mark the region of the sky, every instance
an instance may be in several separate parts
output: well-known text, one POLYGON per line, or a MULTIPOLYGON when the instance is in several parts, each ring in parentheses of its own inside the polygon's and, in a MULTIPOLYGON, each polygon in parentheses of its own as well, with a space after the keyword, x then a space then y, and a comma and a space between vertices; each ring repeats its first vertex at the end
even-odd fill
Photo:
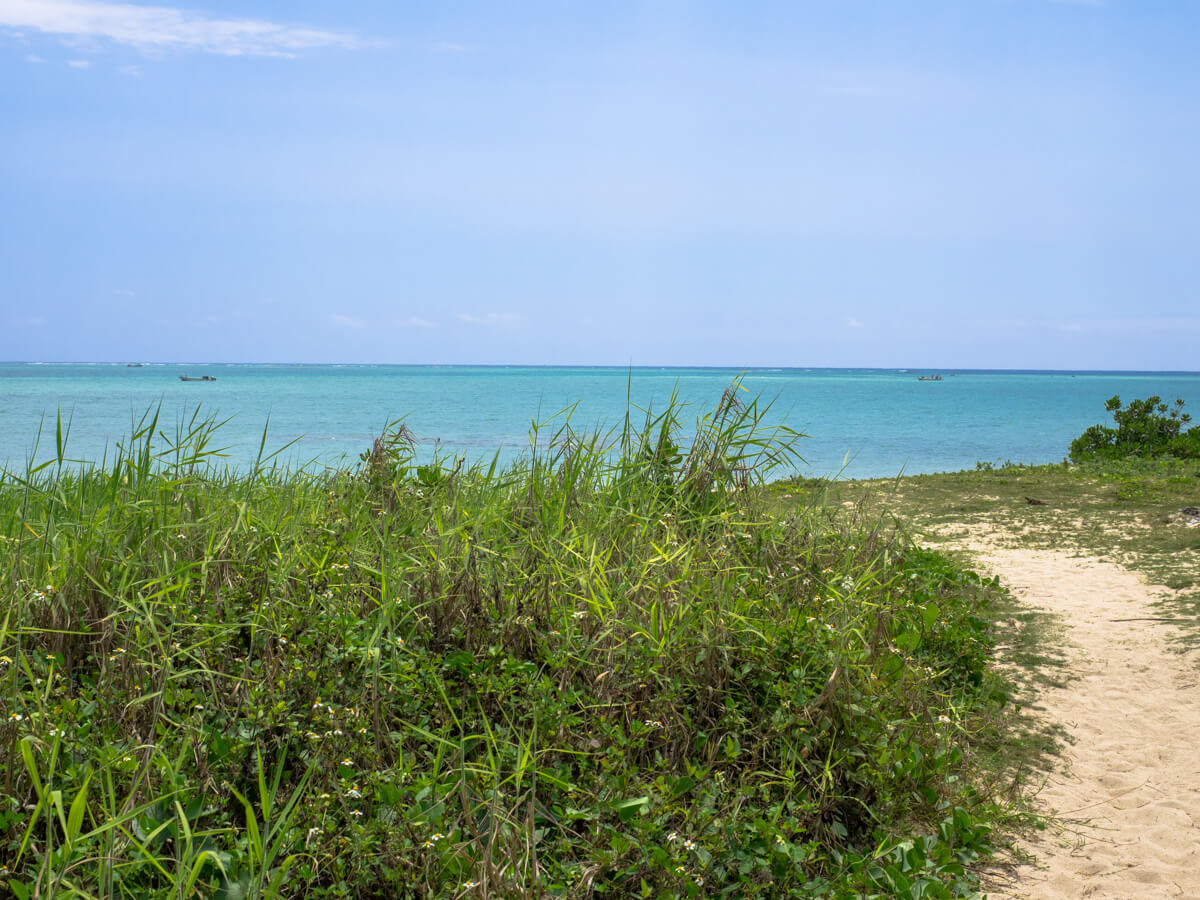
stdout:
POLYGON ((760 2, 449 2, 216 0, 177 6, 83 0, 0 0, 0 360, 909 367, 1200 370, 1200 165, 1200 3, 1145 0, 964 0, 760 2))

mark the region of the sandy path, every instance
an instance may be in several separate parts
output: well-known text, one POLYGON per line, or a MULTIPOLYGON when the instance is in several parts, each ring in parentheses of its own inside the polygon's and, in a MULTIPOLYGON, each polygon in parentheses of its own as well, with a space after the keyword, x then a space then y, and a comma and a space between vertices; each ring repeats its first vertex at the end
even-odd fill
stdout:
POLYGON ((1060 552, 997 549, 990 541, 967 548, 1022 601, 1061 616, 1065 628, 1070 679, 1063 689, 1046 689, 1035 703, 1048 719, 1066 726, 1071 741, 1038 797, 1040 809, 1056 818, 1057 826, 1036 835, 1024 846, 1037 860, 990 882, 986 896, 993 898, 1200 898, 1200 651, 1181 654, 1167 645, 1174 625, 1152 621, 1115 621, 1163 614, 1153 606, 1154 592, 1133 574, 1112 564, 1068 556, 1060 552))

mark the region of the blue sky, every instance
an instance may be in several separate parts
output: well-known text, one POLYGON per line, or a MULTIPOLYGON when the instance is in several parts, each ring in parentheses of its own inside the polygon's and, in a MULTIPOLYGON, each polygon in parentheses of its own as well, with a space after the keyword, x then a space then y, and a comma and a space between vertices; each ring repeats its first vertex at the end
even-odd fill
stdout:
POLYGON ((212 2, 175 6, 72 0, 0 0, 0 359, 1175 369, 1197 370, 1200 209, 1200 4, 975 0, 971 2, 577 3, 212 2))

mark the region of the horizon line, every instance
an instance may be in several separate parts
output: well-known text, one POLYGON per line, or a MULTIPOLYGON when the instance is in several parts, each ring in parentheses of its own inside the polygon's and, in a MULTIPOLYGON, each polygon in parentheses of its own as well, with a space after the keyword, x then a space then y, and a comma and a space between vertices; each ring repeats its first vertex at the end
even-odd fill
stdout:
POLYGON ((174 360, 0 360, 0 365, 97 365, 133 367, 166 366, 359 367, 422 368, 463 368, 608 369, 625 371, 640 370, 695 369, 718 371, 807 371, 811 370, 954 373, 1099 374, 1135 374, 1200 375, 1200 370, 1156 369, 1061 369, 1026 367, 989 367, 973 368, 946 366, 912 365, 875 366, 867 365, 848 366, 755 364, 751 365, 662 364, 508 363, 427 363, 365 362, 314 362, 304 361, 270 362, 174 360))

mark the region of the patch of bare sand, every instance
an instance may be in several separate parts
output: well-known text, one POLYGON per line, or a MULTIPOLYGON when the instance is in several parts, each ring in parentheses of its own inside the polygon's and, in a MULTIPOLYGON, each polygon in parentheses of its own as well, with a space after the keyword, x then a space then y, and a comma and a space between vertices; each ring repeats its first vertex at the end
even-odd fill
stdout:
POLYGON ((1168 649, 1173 625, 1152 619, 1162 615, 1153 603, 1156 594, 1133 573, 1106 562, 1069 556, 1061 552, 998 548, 995 535, 975 533, 972 541, 962 543, 1023 602, 1049 610, 1064 621, 1070 678, 1063 689, 1046 689, 1035 704, 1050 721, 1066 726, 1071 741, 1036 799, 1041 811, 1053 818, 1051 827, 1030 837, 1021 847, 1036 859, 985 878, 989 898, 1111 898, 1115 900, 1155 900, 1159 898, 1200 898, 1200 679, 1197 674, 1200 652, 1181 654, 1168 649))

